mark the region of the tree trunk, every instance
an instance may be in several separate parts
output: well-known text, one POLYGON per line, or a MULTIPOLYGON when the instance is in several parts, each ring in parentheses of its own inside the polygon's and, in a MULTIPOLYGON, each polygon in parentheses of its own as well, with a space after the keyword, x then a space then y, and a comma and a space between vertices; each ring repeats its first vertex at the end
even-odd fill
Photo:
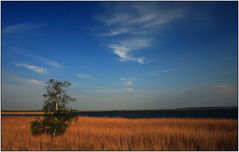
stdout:
POLYGON ((58 111, 58 103, 56 101, 56 111, 58 111))

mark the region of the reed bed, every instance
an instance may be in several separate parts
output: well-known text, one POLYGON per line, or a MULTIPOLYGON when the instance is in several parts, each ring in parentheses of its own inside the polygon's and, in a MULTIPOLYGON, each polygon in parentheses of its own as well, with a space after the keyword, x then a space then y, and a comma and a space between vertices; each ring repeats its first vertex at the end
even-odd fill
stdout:
POLYGON ((49 135, 43 135, 35 137, 31 135, 30 125, 33 120, 40 119, 40 117, 8 116, 4 116, 2 119, 2 128, 1 132, 2 138, 2 142, 1 146, 2 150, 238 150, 237 139, 237 120, 227 119, 197 119, 175 118, 134 119, 118 118, 107 118, 85 117, 81 117, 68 128, 64 135, 55 137, 53 140, 49 135))

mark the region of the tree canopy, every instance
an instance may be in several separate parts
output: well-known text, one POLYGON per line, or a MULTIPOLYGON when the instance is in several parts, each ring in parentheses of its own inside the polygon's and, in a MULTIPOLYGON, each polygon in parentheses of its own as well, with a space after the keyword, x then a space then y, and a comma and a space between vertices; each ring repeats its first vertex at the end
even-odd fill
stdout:
POLYGON ((35 135, 39 135, 45 133, 49 134, 53 136, 60 135, 64 133, 67 128, 71 124, 72 120, 76 118, 76 115, 70 110, 66 107, 67 103, 71 102, 76 101, 76 99, 69 96, 65 90, 64 89, 64 88, 69 86, 72 84, 67 81, 62 81, 58 80, 50 79, 47 83, 46 89, 44 95, 43 93, 44 102, 42 110, 45 112, 44 119, 42 120, 37 120, 32 122, 31 126, 32 134, 35 135))

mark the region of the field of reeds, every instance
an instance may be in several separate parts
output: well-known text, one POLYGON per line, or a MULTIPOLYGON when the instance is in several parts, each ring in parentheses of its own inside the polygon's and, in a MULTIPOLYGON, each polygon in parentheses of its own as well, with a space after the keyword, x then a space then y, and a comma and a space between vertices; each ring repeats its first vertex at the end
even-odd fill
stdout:
POLYGON ((171 118, 137 119, 115 118, 79 117, 78 122, 73 122, 64 135, 56 137, 52 140, 50 136, 46 135, 43 135, 35 137, 31 135, 30 125, 33 120, 41 118, 39 117, 9 116, 2 116, 1 145, 2 150, 237 150, 238 147, 237 142, 237 120, 229 119, 201 119, 171 118))

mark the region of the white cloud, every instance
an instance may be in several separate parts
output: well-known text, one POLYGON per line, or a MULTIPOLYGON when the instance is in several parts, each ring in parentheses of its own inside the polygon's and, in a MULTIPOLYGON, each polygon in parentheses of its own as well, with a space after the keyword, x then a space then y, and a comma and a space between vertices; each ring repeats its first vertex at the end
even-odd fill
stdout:
POLYGON ((106 89, 102 88, 104 89, 94 89, 86 90, 86 92, 90 92, 99 93, 118 93, 127 92, 125 90, 121 89, 106 89))
POLYGON ((3 28, 2 33, 4 36, 12 36, 18 34, 23 34, 31 31, 35 29, 37 29, 41 27, 42 27, 46 26, 42 24, 32 24, 28 23, 26 24, 21 24, 13 25, 5 26, 7 27, 3 28))
POLYGON ((133 82, 129 80, 128 81, 127 80, 125 84, 130 87, 131 86, 133 85, 133 82))
POLYGON ((129 29, 125 28, 120 28, 122 29, 113 30, 105 33, 101 33, 98 35, 103 36, 115 36, 127 33, 128 31, 129 33, 129 29))
POLYGON ((74 68, 77 69, 81 69, 79 70, 86 69, 90 66, 85 65, 83 66, 78 66, 74 68))
POLYGON ((130 54, 130 52, 144 48, 149 47, 150 47, 150 39, 142 39, 136 38, 129 40, 120 42, 119 44, 112 44, 108 47, 112 49, 114 54, 116 54, 121 62, 129 61, 133 61, 137 62, 141 64, 149 63, 153 61, 147 60, 146 61, 145 57, 132 57, 130 54))
POLYGON ((13 80, 27 84, 36 85, 42 85, 45 83, 43 82, 38 80, 32 79, 27 79, 16 76, 11 76, 9 77, 13 80))
POLYGON ((94 76, 84 73, 78 73, 77 76, 78 78, 83 79, 92 79, 93 77, 94 76))
POLYGON ((120 78, 120 79, 123 83, 123 87, 121 88, 106 88, 94 89, 86 90, 86 92, 90 92, 105 93, 123 93, 132 92, 136 92, 138 91, 134 89, 133 86, 133 82, 132 80, 128 80, 124 78, 120 78))
POLYGON ((39 60, 45 64, 55 68, 59 68, 64 67, 63 65, 53 60, 43 57, 35 55, 26 55, 31 57, 39 60))
POLYGON ((63 65, 55 61, 45 58, 41 57, 40 59, 46 64, 51 66, 55 68, 59 68, 63 67, 63 65))
POLYGON ((128 87, 130 88, 116 89, 103 89, 105 88, 99 89, 94 89, 86 90, 86 92, 102 93, 122 93, 133 92, 134 90, 135 89, 128 87))
POLYGON ((135 89, 129 87, 124 89, 126 89, 126 91, 131 92, 135 91, 133 90, 135 89))
POLYGON ((111 4, 105 6, 107 11, 101 12, 104 15, 98 16, 98 20, 103 23, 103 27, 106 31, 98 35, 106 37, 111 37, 113 41, 108 46, 112 51, 116 55, 119 57, 119 61, 124 62, 129 61, 133 61, 141 64, 148 63, 152 62, 152 60, 146 60, 145 56, 135 57, 131 52, 136 51, 152 46, 151 41, 153 41, 156 34, 166 25, 176 20, 181 17, 185 15, 185 10, 180 9, 172 7, 168 8, 162 7, 161 8, 160 3, 122 3, 118 4, 111 4))
POLYGON ((18 55, 23 55, 29 57, 30 57, 37 60, 46 65, 48 65, 54 68, 61 68, 65 66, 63 65, 62 64, 51 59, 47 58, 37 55, 36 55, 29 53, 17 52, 18 55))
POLYGON ((196 93, 209 94, 218 93, 223 94, 227 94, 229 95, 234 94, 232 95, 236 94, 236 85, 228 84, 222 84, 218 85, 215 85, 198 88, 192 89, 190 90, 190 94, 191 92, 196 93))
MULTIPOLYGON (((148 34, 163 27, 166 24, 172 22, 181 17, 185 15, 185 10, 180 9, 172 7, 168 8, 166 8, 160 7, 160 3, 151 4, 153 3, 130 3, 124 4, 123 3, 116 5, 112 5, 107 8, 107 12, 105 12, 104 16, 99 17, 99 20, 109 29, 109 33, 118 33, 113 35, 118 35, 128 33, 126 34, 136 35, 144 33, 144 34, 148 34)), ((108 34, 108 36, 113 36, 111 35, 113 34, 108 34)))
POLYGON ((215 90, 219 90, 224 93, 231 95, 233 95, 237 94, 237 86, 235 85, 226 84, 222 84, 222 85, 215 86, 214 88, 215 90))
POLYGON ((32 84, 44 84, 42 81, 31 79, 25 81, 32 84))
POLYGON ((36 73, 41 74, 45 74, 47 71, 47 69, 42 67, 30 64, 15 64, 15 66, 19 67, 23 67, 28 69, 36 73))
POLYGON ((150 71, 146 74, 149 76, 153 76, 158 75, 154 72, 150 71))
POLYGON ((164 73, 170 72, 176 70, 176 68, 171 68, 169 69, 165 69, 161 71, 164 73))
POLYGON ((135 91, 133 88, 133 81, 132 80, 128 80, 124 79, 125 80, 120 79, 123 81, 124 81, 125 88, 123 90, 127 92, 131 92, 135 91))
POLYGON ((119 59, 127 60, 129 57, 128 53, 128 49, 122 46, 112 44, 112 45, 109 46, 109 48, 113 49, 113 53, 119 56, 121 58, 119 59))

